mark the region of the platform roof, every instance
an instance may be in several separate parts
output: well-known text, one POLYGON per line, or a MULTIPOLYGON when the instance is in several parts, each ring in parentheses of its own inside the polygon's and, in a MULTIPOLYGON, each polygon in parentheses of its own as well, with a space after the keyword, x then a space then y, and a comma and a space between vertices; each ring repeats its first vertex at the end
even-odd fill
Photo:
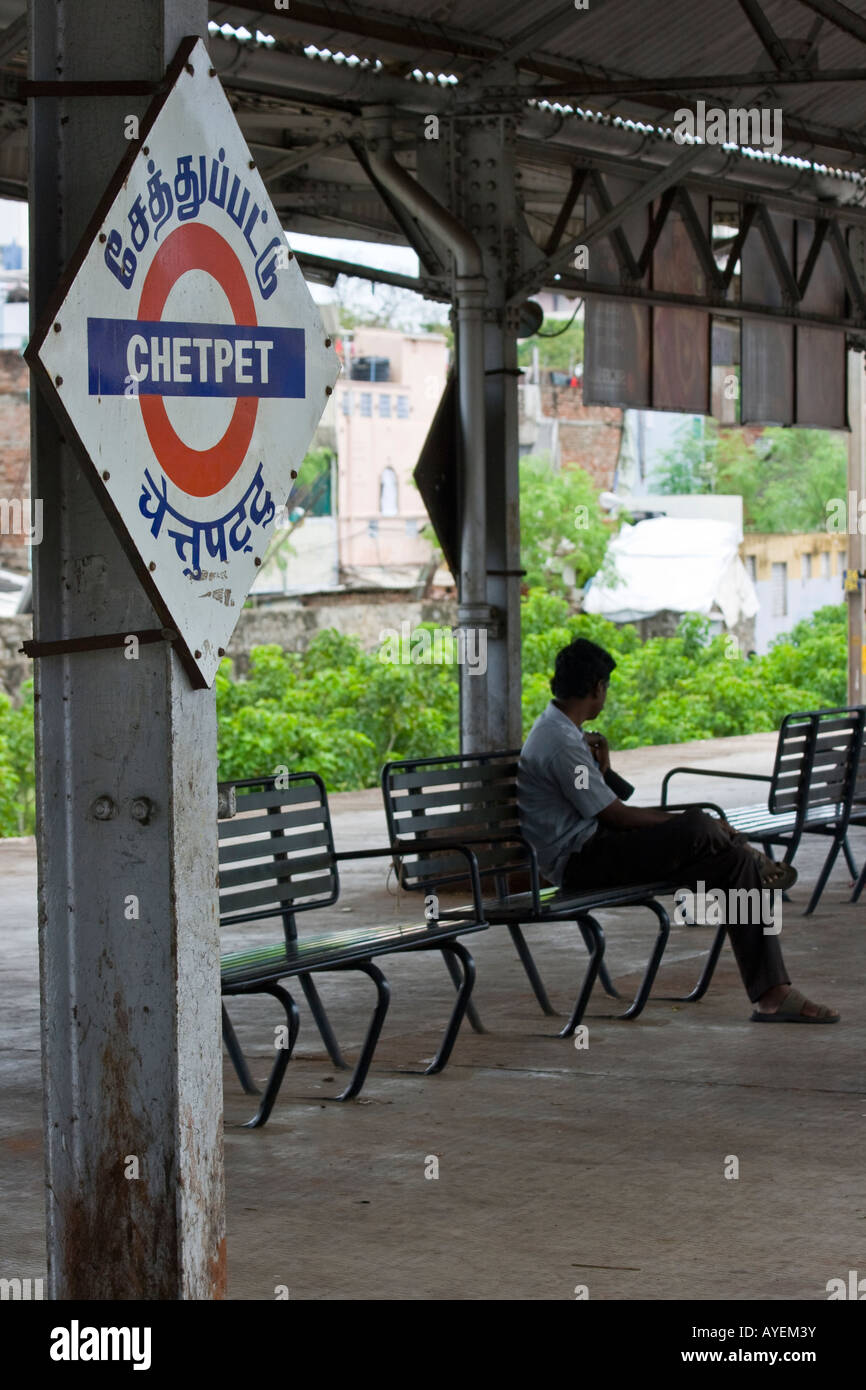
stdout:
MULTIPOLYGON (((497 114, 515 121, 518 184, 530 235, 544 247, 566 203, 576 163, 644 181, 685 154, 672 136, 674 112, 699 100, 724 108, 760 105, 783 111, 783 149, 780 157, 718 146, 689 151, 688 187, 734 196, 769 195, 787 209, 845 206, 847 221, 866 217, 866 19, 838 0, 717 0, 710 8, 687 0, 667 0, 663 8, 640 0, 593 0, 585 11, 556 0, 440 0, 404 0, 393 6, 292 1, 284 13, 272 3, 210 4, 212 56, 288 230, 409 245, 405 230, 359 160, 361 107, 379 101, 395 108, 408 166, 414 168, 419 118, 427 113, 467 122, 497 114)), ((26 197, 26 110, 20 85, 26 74, 25 0, 0 2, 0 195, 26 197)), ((586 211, 578 197, 558 233, 564 241, 578 232, 586 211)))

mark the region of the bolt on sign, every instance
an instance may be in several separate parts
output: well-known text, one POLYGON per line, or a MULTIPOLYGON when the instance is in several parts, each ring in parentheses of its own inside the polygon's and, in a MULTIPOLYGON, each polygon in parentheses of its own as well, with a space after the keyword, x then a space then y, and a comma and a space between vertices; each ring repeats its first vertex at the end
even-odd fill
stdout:
POLYGON ((212 683, 274 526, 339 372, 339 362, 202 41, 190 38, 183 42, 144 121, 139 139, 123 160, 25 356, 81 454, 103 503, 164 624, 177 632, 179 651, 195 686, 212 683))

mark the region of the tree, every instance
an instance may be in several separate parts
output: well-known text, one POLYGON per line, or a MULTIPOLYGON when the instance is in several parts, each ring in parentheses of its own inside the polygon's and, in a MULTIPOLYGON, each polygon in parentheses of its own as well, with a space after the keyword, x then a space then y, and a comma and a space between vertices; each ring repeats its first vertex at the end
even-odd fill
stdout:
POLYGON ((518 343, 518 365, 525 368, 532 364, 534 348, 538 348, 539 368, 558 370, 571 373, 577 364, 583 362, 584 324, 580 319, 545 319, 541 332, 518 343))
POLYGON ((662 493, 724 493, 741 495, 744 503, 744 526, 747 531, 786 533, 825 529, 828 500, 847 495, 847 453, 845 443, 837 434, 819 430, 769 428, 752 445, 740 430, 720 430, 715 422, 707 418, 703 436, 696 436, 690 424, 684 426, 674 447, 662 455, 663 461, 653 478, 653 485, 662 493))
POLYGON ((289 558, 296 553, 291 544, 291 537, 309 515, 328 514, 318 510, 329 500, 333 451, 324 447, 309 452, 303 460, 293 487, 287 526, 277 526, 265 551, 264 564, 274 559, 282 571, 286 569, 289 558))
POLYGON ((603 565, 613 526, 602 519, 596 489, 589 475, 580 466, 554 470, 548 455, 529 456, 520 461, 521 558, 527 585, 542 587, 550 592, 572 598, 603 565))

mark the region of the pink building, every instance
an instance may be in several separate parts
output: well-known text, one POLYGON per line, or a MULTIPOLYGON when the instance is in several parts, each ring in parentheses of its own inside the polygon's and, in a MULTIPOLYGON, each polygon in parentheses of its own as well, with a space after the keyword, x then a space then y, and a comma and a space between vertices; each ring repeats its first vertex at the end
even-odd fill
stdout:
POLYGON ((443 390, 448 366, 448 348, 444 336, 427 334, 415 336, 393 330, 360 327, 344 337, 344 370, 335 387, 338 476, 338 529, 341 578, 346 582, 363 580, 365 572, 388 570, 416 573, 432 556, 432 546, 419 535, 429 520, 411 476, 443 390))

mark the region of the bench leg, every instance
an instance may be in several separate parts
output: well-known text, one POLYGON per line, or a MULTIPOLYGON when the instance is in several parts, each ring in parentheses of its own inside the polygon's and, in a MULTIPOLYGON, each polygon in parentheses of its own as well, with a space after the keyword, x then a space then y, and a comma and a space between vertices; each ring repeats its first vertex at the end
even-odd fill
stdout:
POLYGON ((866 881, 866 862, 864 862, 864 866, 860 873, 855 885, 850 901, 854 903, 858 901, 866 881))
POLYGON ((659 928, 654 946, 640 987, 631 1005, 619 1017, 625 1019, 636 1018, 642 1011, 649 997, 653 983, 661 961, 670 931, 670 920, 664 907, 659 902, 649 901, 645 905, 657 916, 659 928))
POLYGON ((605 940, 603 930, 595 918, 587 914, 577 919, 590 954, 587 970, 576 1003, 567 1023, 558 1033, 558 1037, 570 1037, 581 1022, 603 962, 605 947, 605 940))
MULTIPOLYGON (((442 955, 452 980, 458 993, 465 987, 465 975, 450 948, 442 947, 442 955)), ((466 1012, 471 1026, 476 1033, 482 1034, 486 1032, 474 1004, 468 1002, 469 996, 467 995, 467 1001, 466 1012)), ((474 961, 472 967, 474 972, 474 961)))
POLYGON ((223 1039, 241 1085, 246 1094, 258 1095, 260 1093, 251 1076, 244 1055, 237 1038, 231 1020, 223 1003, 222 1008, 222 1033, 223 1039))
POLYGON ((369 976, 374 982, 377 992, 377 1002, 358 1061, 349 1084, 340 1095, 332 1098, 337 1101, 349 1101, 360 1093, 369 1069, 388 1009, 390 997, 390 989, 387 979, 379 968, 371 962, 359 962, 345 968, 361 971, 369 976))
POLYGON ((334 1066, 340 1069, 348 1069, 348 1064, 343 1057, 323 1004, 311 975, 305 973, 299 976, 304 994, 325 1047, 334 1066))
POLYGON ((470 999, 475 980, 475 967, 473 958, 465 947, 457 940, 438 946, 453 976, 452 968, 460 974, 460 964, 462 964, 462 978, 459 984, 456 1001, 440 1047, 433 1061, 425 1070, 425 1074, 432 1075, 442 1071, 450 1058, 463 1018, 471 1008, 470 999))
POLYGON ((810 915, 816 907, 819 901, 841 847, 841 841, 835 837, 814 888, 804 915, 810 915))
POLYGON ((688 994, 684 996, 665 996, 664 998, 679 1002, 694 1002, 700 1000, 707 991, 715 970, 728 928, 724 925, 719 927, 703 969, 695 988, 688 994))
POLYGON ((842 846, 848 868, 852 878, 855 882, 858 878, 858 871, 853 857, 848 838, 846 832, 842 846))
MULTIPOLYGON (((598 977, 605 991, 610 997, 617 998, 621 997, 611 980, 605 961, 602 956, 599 966, 598 977)), ((588 950, 592 952, 593 948, 592 935, 590 931, 584 927, 582 920, 578 917, 577 922, 588 950)))
POLYGON ((277 1096, 297 1039, 299 1028, 299 1013, 294 1000, 280 984, 272 983, 260 987, 255 993, 269 993, 283 1004, 288 1019, 289 1033, 289 1046, 278 1050, 265 1091, 255 1116, 243 1126, 249 1128, 261 1127, 267 1122, 277 1096))
POLYGON ((556 1012, 550 1001, 524 936, 519 925, 509 924, 508 929, 524 969, 543 1013, 549 1016, 555 1016, 556 1012))

